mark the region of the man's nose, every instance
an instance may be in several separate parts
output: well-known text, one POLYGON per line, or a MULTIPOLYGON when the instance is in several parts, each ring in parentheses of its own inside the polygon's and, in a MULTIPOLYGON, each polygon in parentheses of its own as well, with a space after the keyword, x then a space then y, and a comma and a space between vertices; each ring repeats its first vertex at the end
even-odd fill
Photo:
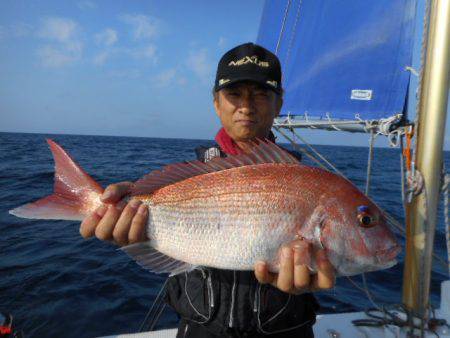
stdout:
POLYGON ((239 110, 244 113, 249 114, 253 113, 254 111, 254 100, 253 96, 246 93, 247 94, 242 95, 240 102, 239 110))

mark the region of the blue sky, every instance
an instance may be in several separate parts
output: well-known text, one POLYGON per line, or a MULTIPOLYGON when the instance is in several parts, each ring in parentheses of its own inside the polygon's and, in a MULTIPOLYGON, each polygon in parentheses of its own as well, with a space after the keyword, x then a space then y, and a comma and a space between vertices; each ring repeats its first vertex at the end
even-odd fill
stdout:
MULTIPOLYGON (((82 134, 212 139, 220 125, 212 107, 211 90, 217 61, 224 52, 238 44, 255 40, 263 7, 263 0, 229 1, 110 1, 91 0, 69 1, 39 1, 5 0, 0 3, 0 131, 19 132, 82 134)), ((362 135, 308 131, 303 133, 313 143, 367 145, 367 135, 362 135)), ((379 140, 378 145, 386 145, 379 140)))

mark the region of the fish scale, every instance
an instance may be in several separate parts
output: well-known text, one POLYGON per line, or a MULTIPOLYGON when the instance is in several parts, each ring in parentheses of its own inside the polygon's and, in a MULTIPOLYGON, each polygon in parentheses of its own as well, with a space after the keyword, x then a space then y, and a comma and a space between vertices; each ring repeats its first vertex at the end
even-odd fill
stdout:
POLYGON ((310 176, 309 168, 297 165, 279 164, 265 164, 256 166, 246 166, 194 177, 158 190, 154 195, 145 199, 148 203, 151 216, 148 225, 148 237, 152 239, 152 245, 159 251, 176 259, 184 260, 188 257, 189 261, 197 265, 213 266, 226 269, 250 270, 258 260, 276 262, 277 252, 281 245, 294 240, 304 221, 313 210, 313 206, 298 204, 313 198, 322 193, 321 189, 308 190, 311 194, 301 194, 300 200, 298 182, 305 182, 305 188, 310 189, 313 181, 302 178, 310 176))

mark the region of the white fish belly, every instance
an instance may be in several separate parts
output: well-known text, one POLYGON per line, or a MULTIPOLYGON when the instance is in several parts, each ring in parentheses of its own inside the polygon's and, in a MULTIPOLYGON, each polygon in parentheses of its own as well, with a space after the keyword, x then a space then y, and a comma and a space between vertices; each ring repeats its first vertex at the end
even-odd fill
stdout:
POLYGON ((295 227, 295 215, 285 212, 278 212, 262 204, 247 199, 247 201, 235 201, 235 207, 217 208, 217 201, 212 200, 199 202, 187 201, 181 206, 174 206, 150 205, 148 229, 148 235, 156 249, 165 254, 176 259, 195 265, 208 266, 225 269, 246 270, 252 270, 256 261, 261 260, 272 262, 276 259, 278 250, 281 245, 294 239, 295 227))

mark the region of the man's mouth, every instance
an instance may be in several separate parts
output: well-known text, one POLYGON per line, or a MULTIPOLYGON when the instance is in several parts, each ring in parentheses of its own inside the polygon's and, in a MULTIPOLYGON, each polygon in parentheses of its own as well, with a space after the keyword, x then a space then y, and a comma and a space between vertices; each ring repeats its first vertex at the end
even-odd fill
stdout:
POLYGON ((250 126, 255 124, 257 122, 250 120, 237 120, 236 123, 244 126, 250 126))

